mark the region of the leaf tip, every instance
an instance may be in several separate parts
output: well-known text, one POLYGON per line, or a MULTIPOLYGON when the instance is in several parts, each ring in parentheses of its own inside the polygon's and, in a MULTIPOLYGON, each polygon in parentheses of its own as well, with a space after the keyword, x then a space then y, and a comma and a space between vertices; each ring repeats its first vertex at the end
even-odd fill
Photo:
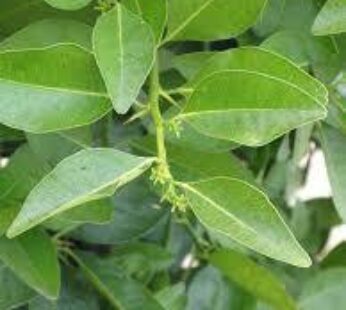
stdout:
POLYGON ((302 247, 301 249, 301 255, 295 259, 295 260, 291 263, 297 267, 302 268, 307 268, 311 267, 312 263, 312 261, 310 257, 307 253, 302 247))
POLYGON ((13 239, 17 237, 24 232, 24 231, 25 230, 21 229, 21 225, 18 225, 16 220, 15 220, 8 229, 6 233, 6 237, 10 239, 13 239))

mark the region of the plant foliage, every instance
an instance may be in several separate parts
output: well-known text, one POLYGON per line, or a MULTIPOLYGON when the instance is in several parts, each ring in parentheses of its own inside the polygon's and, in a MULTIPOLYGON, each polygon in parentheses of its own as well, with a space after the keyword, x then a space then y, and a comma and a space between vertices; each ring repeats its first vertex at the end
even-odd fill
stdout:
POLYGON ((74 309, 172 310, 281 309, 345 309, 346 268, 344 243, 328 254, 324 249, 330 229, 346 220, 346 65, 346 0, 3 0, 0 9, 0 309, 74 309), (329 198, 303 201, 297 194, 304 182, 311 158, 317 149, 324 152, 333 195, 329 198))

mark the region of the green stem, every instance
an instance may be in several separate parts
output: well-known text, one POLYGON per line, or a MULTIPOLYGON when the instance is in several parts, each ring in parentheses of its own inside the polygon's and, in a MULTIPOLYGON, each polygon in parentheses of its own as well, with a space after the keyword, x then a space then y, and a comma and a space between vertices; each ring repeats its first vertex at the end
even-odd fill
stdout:
POLYGON ((165 90, 165 92, 169 95, 189 95, 193 92, 193 88, 177 88, 173 89, 165 90))
POLYGON ((74 230, 78 228, 81 224, 71 224, 73 225, 69 226, 66 228, 58 232, 54 235, 52 239, 55 241, 57 241, 64 236, 74 230))
POLYGON ((299 166, 302 159, 307 152, 308 152, 310 139, 315 124, 310 124, 296 130, 293 152, 292 158, 288 166, 289 169, 288 174, 288 178, 286 190, 286 200, 289 205, 295 205, 295 193, 301 184, 302 180, 302 171, 299 166))
POLYGON ((161 112, 159 104, 160 93, 159 70, 157 61, 156 60, 153 69, 150 76, 149 103, 152 118, 155 126, 156 132, 157 154, 160 173, 162 173, 162 177, 168 179, 172 179, 169 169, 167 161, 167 154, 165 144, 165 132, 164 123, 161 112))
POLYGON ((160 101, 160 93, 161 89, 159 79, 159 70, 157 61, 156 61, 150 76, 149 97, 148 103, 153 121, 155 126, 156 132, 157 156, 157 166, 152 169, 152 179, 154 184, 159 183, 162 187, 163 190, 162 201, 167 201, 173 206, 173 210, 177 209, 183 211, 186 209, 186 203, 184 195, 180 194, 175 185, 175 182, 170 170, 167 158, 167 155, 165 143, 165 129, 164 120, 161 113, 159 99, 160 101))

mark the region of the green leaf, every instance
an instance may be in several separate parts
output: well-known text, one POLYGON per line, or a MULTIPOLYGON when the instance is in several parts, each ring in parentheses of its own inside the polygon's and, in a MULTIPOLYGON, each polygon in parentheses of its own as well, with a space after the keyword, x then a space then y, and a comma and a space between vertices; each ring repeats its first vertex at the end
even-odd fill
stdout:
MULTIPOLYGON (((165 132, 165 137, 166 141, 170 143, 178 146, 182 148, 186 147, 186 148, 198 151, 213 153, 221 153, 228 152, 229 150, 237 148, 239 145, 235 143, 228 141, 219 139, 215 139, 211 137, 206 136, 202 134, 186 122, 181 124, 181 126, 179 129, 180 133, 178 136, 175 132, 170 130, 165 132)), ((164 114, 164 118, 168 120, 180 113, 181 108, 173 107, 164 114)), ((155 126, 153 125, 149 128, 149 132, 154 135, 155 133, 155 126)))
POLYGON ((256 146, 266 144, 293 129, 326 117, 327 91, 323 85, 308 75, 286 59, 267 51, 256 48, 244 48, 232 52, 222 53, 211 59, 206 67, 202 69, 191 84, 195 89, 181 113, 174 120, 179 121, 186 121, 197 130, 208 136, 220 139, 228 140, 251 146, 256 146))
POLYGON ((130 108, 135 101, 144 82, 153 64, 155 44, 153 35, 149 25, 137 15, 132 13, 121 5, 117 3, 117 6, 110 11, 102 15, 98 20, 94 29, 93 38, 93 43, 96 60, 106 85, 109 94, 112 100, 114 108, 119 114, 125 114, 130 108))
POLYGON ((69 210, 58 215, 54 217, 46 223, 45 222, 45 227, 49 228, 53 230, 62 230, 67 227, 78 226, 82 224, 88 223, 97 224, 95 225, 105 224, 109 223, 112 219, 114 211, 114 206, 112 200, 108 198, 100 200, 92 201, 84 204, 75 208, 69 210))
POLYGON ((10 238, 14 237, 24 232, 50 218, 63 212, 87 202, 96 200, 113 195, 116 189, 132 180, 141 174, 153 163, 154 159, 138 157, 112 149, 87 149, 79 152, 67 158, 57 165, 31 192, 27 198, 20 212, 12 224, 7 233, 10 238))
POLYGON ((110 111, 109 99, 105 93, 104 86, 92 54, 81 48, 74 45, 58 45, 50 48, 18 51, 12 51, 0 53, 0 122, 8 126, 30 132, 39 133, 53 131, 82 126, 94 122, 110 111))
POLYGON ((346 148, 346 136, 337 130, 326 125, 322 127, 321 136, 322 140, 322 144, 325 155, 328 174, 330 181, 332 189, 333 195, 333 200, 336 208, 339 214, 344 221, 346 220, 346 194, 345 190, 346 182, 346 160, 345 156, 346 148))
POLYGON ((210 266, 207 266, 196 273, 196 274, 192 279, 191 283, 188 288, 188 301, 186 309, 189 310, 199 309, 201 305, 205 306, 201 309, 216 309, 214 310, 233 309, 229 307, 230 298, 229 293, 229 288, 227 283, 218 270, 210 266))
POLYGON ((260 46, 264 48, 278 53, 288 58, 301 67, 306 66, 310 63, 310 59, 308 51, 308 40, 310 39, 306 34, 301 32, 285 31, 280 31, 275 33, 266 39, 260 46))
POLYGON ((213 56, 215 56, 215 52, 209 51, 204 51, 202 52, 198 52, 190 53, 179 55, 174 58, 173 62, 177 70, 188 80, 194 77, 213 56))
POLYGON ((2 0, 0 3, 0 31, 1 35, 7 36, 33 22, 49 18, 56 18, 80 20, 89 24, 90 25, 94 25, 97 12, 91 7, 75 12, 57 10, 49 5, 43 0, 2 0))
POLYGON ((156 208, 160 203, 160 198, 155 195, 150 191, 149 186, 142 177, 121 189, 115 198, 115 213, 111 222, 106 225, 85 225, 76 231, 72 236, 79 240, 83 240, 89 243, 110 244, 121 244, 136 240, 146 234, 158 224, 167 213, 164 208, 156 208))
MULTIPOLYGON (((91 144, 91 132, 89 127, 85 127, 72 130, 41 135, 35 135, 31 134, 27 135, 29 146, 25 145, 18 149, 15 154, 11 156, 9 165, 0 172, 0 188, 3 193, 0 199, 1 203, 0 212, 0 236, 6 231, 19 211, 26 197, 37 183, 59 162, 66 157, 78 151, 91 144)), ((50 222, 48 228, 56 227, 73 223, 104 223, 110 221, 113 211, 113 206, 111 202, 106 199, 101 201, 91 202, 69 211, 55 218, 54 225, 50 222)))
POLYGON ((330 231, 333 227, 342 224, 342 222, 338 215, 333 203, 331 199, 318 199, 314 200, 310 200, 306 203, 297 205, 292 211, 290 222, 290 226, 294 234, 307 252, 313 255, 317 255, 325 245, 329 237, 330 231))
MULTIPOLYGON (((242 179, 247 181, 247 182, 255 184, 254 179, 250 171, 246 169, 242 162, 239 160, 228 151, 224 151, 223 153, 214 153, 203 151, 197 151, 183 146, 173 145, 169 143, 166 143, 166 147, 168 155, 168 160, 170 164, 173 176, 178 180, 188 182, 220 176, 224 176, 242 179)), ((156 143, 153 137, 150 136, 133 142, 135 148, 145 152, 147 154, 154 155, 156 151, 156 143)))
POLYGON ((312 27, 312 31, 314 35, 325 35, 336 34, 346 32, 346 23, 345 19, 346 13, 346 0, 327 0, 327 1, 318 15, 312 27))
POLYGON ((95 293, 90 285, 83 278, 80 274, 75 272, 72 268, 66 268, 62 273, 62 282, 61 291, 58 299, 53 301, 47 299, 42 296, 38 296, 30 301, 28 306, 30 310, 100 310, 100 306, 98 301, 98 297, 95 293))
POLYGON ((325 271, 320 272, 314 277, 305 284, 303 291, 300 297, 299 304, 299 308, 303 310, 323 310, 328 309, 339 310, 343 310, 345 306, 346 300, 345 290, 346 284, 346 268, 332 268, 325 271))
POLYGON ((35 22, 20 30, 4 40, 0 44, 0 50, 17 50, 35 48, 44 48, 60 43, 69 43, 78 45, 91 51, 92 49, 91 43, 92 29, 90 26, 77 21, 62 19, 47 19, 41 21, 35 22))
POLYGON ((155 37, 155 41, 158 43, 161 39, 167 19, 167 0, 126 0, 122 2, 125 7, 138 15, 151 26, 152 31, 155 37))
POLYGON ((290 310, 295 310, 296 308, 294 301, 280 281, 268 270, 254 262, 246 256, 237 252, 230 250, 219 250, 211 254, 210 259, 211 264, 218 268, 224 275, 241 287, 259 299, 274 307, 275 309, 290 310))
POLYGON ((184 283, 178 283, 174 285, 166 287, 158 292, 156 293, 155 297, 165 310, 183 310, 187 308, 185 308, 186 300, 185 291, 185 287, 184 283))
POLYGON ((239 145, 230 141, 218 139, 213 138, 205 135, 196 130, 190 125, 186 122, 181 124, 181 132, 178 137, 175 132, 171 131, 166 132, 166 141, 173 145, 177 145, 177 147, 190 149, 192 151, 199 151, 205 153, 224 153, 229 151, 232 149, 236 149, 239 145))
POLYGON ((50 167, 43 162, 42 163, 27 145, 22 145, 10 158, 9 164, 5 168, 0 170, 0 189, 1 193, 0 200, 1 205, 0 208, 0 237, 4 234, 18 213, 26 197, 39 180, 49 171, 50 167))
POLYGON ((26 134, 29 146, 32 151, 44 162, 48 163, 52 168, 56 165, 62 160, 67 157, 72 155, 77 152, 84 149, 92 147, 93 140, 92 133, 92 128, 89 126, 85 127, 81 127, 69 130, 43 134, 26 134))
POLYGON ((55 8, 63 10, 78 10, 88 5, 93 1, 91 0, 45 0, 48 4, 55 8))
POLYGON ((82 259, 76 257, 82 270, 94 285, 97 290, 107 299, 114 308, 130 310, 136 310, 140 308, 154 310, 163 310, 163 309, 146 288, 136 281, 124 275, 119 274, 115 268, 115 266, 112 261, 102 260, 98 260, 94 257, 85 257, 82 259))
POLYGON ((0 264, 0 309, 6 310, 16 308, 25 304, 37 294, 32 290, 14 275, 12 271, 11 271, 4 265, 0 264))
POLYGON ((244 0, 240 1, 234 0, 192 0, 188 1, 182 0, 169 0, 168 5, 169 16, 168 19, 168 32, 165 41, 189 40, 212 41, 210 40, 226 39, 230 37, 235 36, 243 32, 254 24, 266 4, 266 0, 244 0))
POLYGON ((18 238, 11 240, 4 237, 0 238, 0 260, 28 285, 40 293, 48 298, 53 299, 58 297, 60 286, 60 271, 56 249, 50 239, 45 233, 38 231, 32 231, 18 238))
POLYGON ((282 31, 278 31, 264 41, 261 46, 268 49, 276 52, 291 59, 299 65, 304 67, 311 66, 311 70, 314 72, 314 76, 327 82, 331 82, 336 76, 338 74, 344 58, 343 38, 337 37, 332 40, 328 37, 317 37, 312 35, 310 31, 304 32, 300 29, 292 31, 290 30, 282 31))
POLYGON ((254 32, 261 37, 265 37, 279 30, 292 30, 302 32, 310 32, 312 24, 319 10, 320 1, 312 0, 303 0, 305 1, 297 0, 270 0, 254 28, 254 32))
POLYGON ((308 94, 322 105, 327 105, 328 92, 325 86, 320 82, 308 74, 286 58, 274 52, 258 47, 242 47, 239 48, 217 53, 211 58, 207 62, 195 75, 186 87, 196 88, 196 86, 214 74, 223 71, 241 71, 257 73, 260 75, 267 76, 287 84, 291 84, 302 91, 308 94))
POLYGON ((209 229, 225 235, 243 245, 269 257, 294 265, 301 267, 307 267, 311 265, 311 261, 309 257, 296 240, 273 205, 262 192, 249 184, 234 178, 217 177, 212 179, 191 183, 179 183, 180 187, 183 189, 189 204, 198 219, 209 229))
MULTIPOLYGON (((27 134, 27 137, 30 147, 43 162, 48 163, 50 167, 54 167, 63 159, 75 153, 92 145, 92 131, 90 126, 86 127, 82 127, 71 130, 38 135, 34 134, 27 134)), ((112 217, 114 207, 112 202, 109 198, 97 201, 87 203, 79 207, 70 210, 56 217, 45 226, 54 229, 68 225, 73 225, 83 223, 93 223, 102 224, 110 221, 112 217)), ((36 184, 42 179, 38 178, 36 184)))
POLYGON ((13 141, 21 141, 25 140, 25 136, 24 136, 23 132, 19 131, 9 127, 0 124, 0 141, 1 143, 13 141))
POLYGON ((333 267, 345 267, 346 247, 346 243, 343 241, 330 252, 328 253, 327 257, 324 258, 320 266, 325 269, 333 267))
POLYGON ((143 242, 137 242, 126 245, 118 246, 111 254, 111 258, 115 265, 119 268, 126 274, 134 277, 138 280, 145 283, 151 280, 153 276, 156 272, 167 270, 172 265, 173 261, 171 254, 165 249, 157 245, 143 242))

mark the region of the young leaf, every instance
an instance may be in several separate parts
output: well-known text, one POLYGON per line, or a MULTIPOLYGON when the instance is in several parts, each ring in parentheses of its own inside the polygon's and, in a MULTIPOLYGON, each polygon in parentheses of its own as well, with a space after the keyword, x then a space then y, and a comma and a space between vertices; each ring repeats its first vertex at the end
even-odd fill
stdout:
POLYGON ((51 48, 4 52, 0 53, 0 122, 8 126, 30 132, 40 133, 82 126, 94 122, 110 111, 111 107, 95 62, 92 54, 81 48, 74 45, 58 45, 51 48))
POLYGON ((230 37, 235 36, 243 32, 254 24, 257 18, 266 4, 266 0, 244 0, 240 1, 234 0, 170 0, 168 3, 168 32, 164 42, 182 40, 195 40, 206 41, 226 39, 230 37))
POLYGON ((345 306, 346 300, 345 290, 346 284, 346 268, 331 268, 319 273, 305 284, 303 291, 299 299, 299 309, 306 310, 323 310, 328 309, 339 310, 343 310, 345 306))
POLYGON ((50 299, 56 299, 59 293, 60 283, 60 271, 56 249, 49 238, 45 233, 38 231, 32 231, 18 238, 11 240, 4 237, 0 238, 0 260, 27 284, 41 294, 50 299))
POLYGON ((314 35, 328 35, 341 33, 346 31, 346 22, 345 18, 346 14, 346 0, 327 0, 327 1, 318 15, 312 27, 312 31, 314 35))
POLYGON ((254 262, 246 256, 232 250, 219 250, 211 254, 210 259, 210 263, 219 269, 224 275, 257 298, 267 303, 276 309, 289 310, 295 310, 296 306, 294 301, 280 281, 268 270, 254 262))
POLYGON ((63 10, 78 10, 88 5, 93 1, 91 0, 45 0, 48 4, 55 8, 63 10))
POLYGON ((316 80, 310 77, 289 61, 270 52, 259 49, 245 48, 215 56, 190 84, 196 88, 181 113, 174 119, 185 121, 192 125, 195 129, 208 136, 221 139, 230 140, 242 144, 253 146, 263 145, 288 132, 293 129, 326 117, 326 106, 327 92, 323 85, 316 80))
POLYGON ((191 183, 179 183, 187 198, 190 206, 197 217, 207 228, 225 235, 233 239, 241 244, 269 257, 294 265, 301 267, 306 267, 310 266, 311 262, 310 258, 298 243, 272 204, 264 194, 253 186, 234 178, 217 177, 212 179, 191 183))
POLYGON ((112 149, 87 149, 79 152, 67 158, 57 165, 31 192, 27 198, 21 210, 9 229, 7 235, 12 238, 24 232, 50 218, 56 215, 87 202, 101 199, 112 195, 116 189, 132 180, 144 172, 153 162, 155 158, 148 158, 138 157, 112 149))
POLYGON ((331 183, 333 195, 333 200, 336 208, 339 214, 344 221, 346 220, 346 194, 345 190, 346 182, 346 160, 345 156, 346 148, 346 136, 337 130, 326 125, 322 127, 321 135, 322 139, 322 144, 325 155, 328 174, 331 183))
POLYGON ((4 310, 16 308, 25 304, 34 297, 36 293, 15 276, 11 270, 4 265, 0 264, 0 288, 1 286, 0 295, 0 309, 4 309, 4 310))
POLYGON ((136 281, 125 275, 120 274, 117 271, 112 261, 102 260, 89 256, 82 259, 75 257, 82 270, 86 276, 88 278, 92 281, 96 288, 110 303, 115 308, 132 310, 136 310, 140 308, 154 310, 164 310, 146 288, 136 281))
POLYGON ((71 20, 59 19, 46 19, 31 24, 8 37, 0 43, 0 50, 6 51, 13 50, 17 50, 35 48, 43 48, 58 44, 59 43, 70 43, 78 45, 90 51, 92 50, 91 41, 92 31, 91 27, 83 23, 71 20))
POLYGON ((150 25, 156 41, 158 43, 161 39, 166 22, 167 18, 167 0, 126 0, 121 3, 128 9, 140 16, 150 25))
POLYGON ((114 108, 119 114, 125 114, 130 108, 135 101, 144 82, 152 66, 154 58, 155 41, 150 27, 144 20, 118 3, 115 8, 106 13, 99 18, 94 29, 93 38, 93 44, 96 60, 106 85, 109 94, 112 100, 114 108))

